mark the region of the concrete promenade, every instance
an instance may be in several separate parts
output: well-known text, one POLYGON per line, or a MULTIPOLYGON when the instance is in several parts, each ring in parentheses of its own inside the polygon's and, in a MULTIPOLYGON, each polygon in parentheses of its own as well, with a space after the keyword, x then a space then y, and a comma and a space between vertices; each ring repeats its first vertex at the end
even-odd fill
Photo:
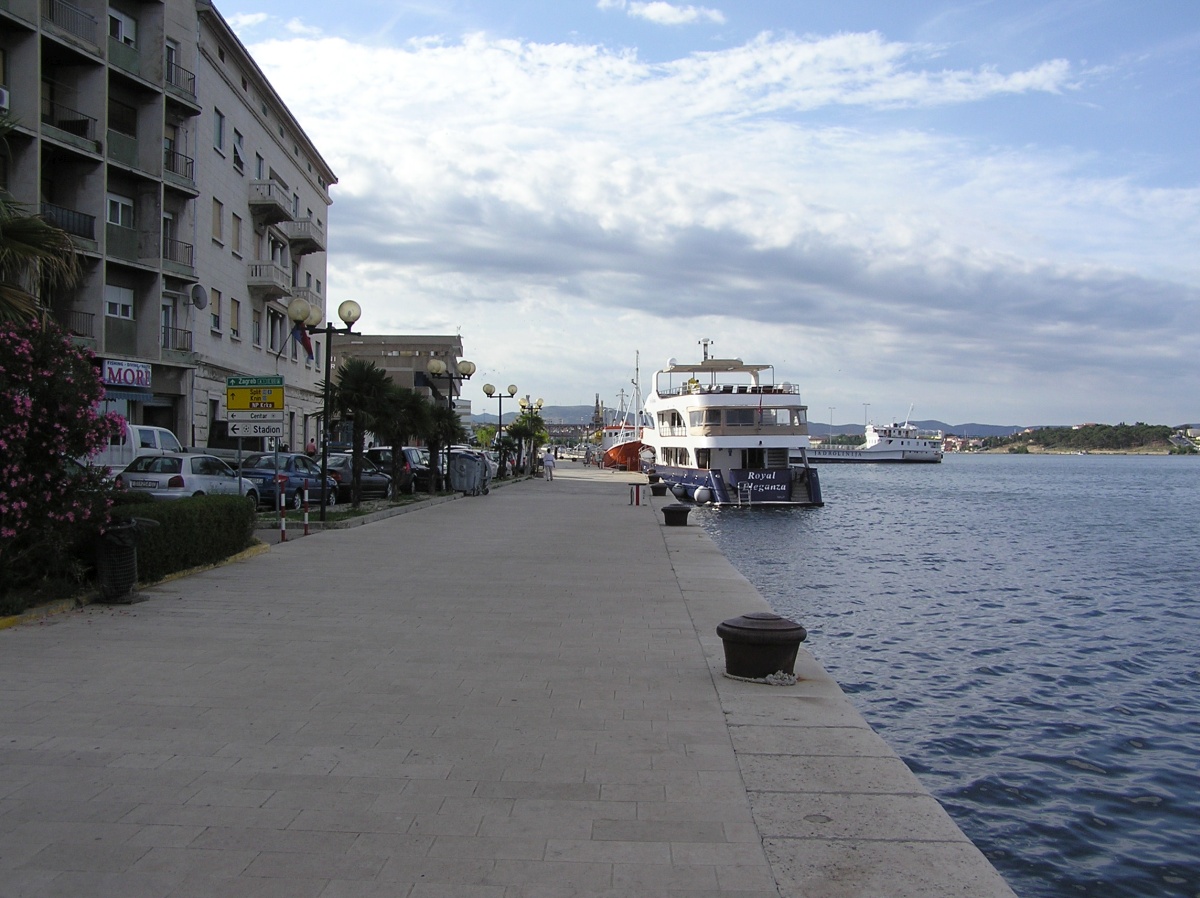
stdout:
POLYGON ((795 686, 769 686, 726 679, 717 623, 768 606, 698 527, 663 527, 655 506, 630 506, 631 475, 585 470, 566 461, 553 482, 525 481, 360 527, 297 537, 241 561, 148 588, 135 606, 92 606, 0 632, 0 898, 59 896, 102 898, 441 898, 653 898, 657 896, 737 896, 741 898, 904 898, 1013 896, 1001 878, 802 648, 795 686))

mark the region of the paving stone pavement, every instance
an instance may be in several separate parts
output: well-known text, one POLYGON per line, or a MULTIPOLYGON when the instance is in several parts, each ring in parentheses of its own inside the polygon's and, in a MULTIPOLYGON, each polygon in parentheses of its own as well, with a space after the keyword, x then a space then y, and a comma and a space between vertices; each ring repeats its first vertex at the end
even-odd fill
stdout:
POLYGON ((87 608, 0 631, 0 897, 291 898, 646 898, 652 896, 767 898, 1013 896, 1001 878, 803 649, 795 686, 777 687, 726 679, 718 622, 767 605, 698 527, 664 527, 655 504, 631 504, 630 484, 644 478, 564 464, 553 483, 533 479, 355 528, 290 539, 257 556, 143 590, 141 604, 87 608))

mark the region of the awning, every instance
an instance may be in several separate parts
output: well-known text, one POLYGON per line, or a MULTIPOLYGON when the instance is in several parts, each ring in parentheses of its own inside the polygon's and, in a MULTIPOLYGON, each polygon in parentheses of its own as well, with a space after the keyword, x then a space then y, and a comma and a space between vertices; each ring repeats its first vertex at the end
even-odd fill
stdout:
POLYGON ((150 401, 153 397, 153 393, 148 390, 143 390, 105 386, 105 400, 125 400, 139 402, 145 402, 150 401))

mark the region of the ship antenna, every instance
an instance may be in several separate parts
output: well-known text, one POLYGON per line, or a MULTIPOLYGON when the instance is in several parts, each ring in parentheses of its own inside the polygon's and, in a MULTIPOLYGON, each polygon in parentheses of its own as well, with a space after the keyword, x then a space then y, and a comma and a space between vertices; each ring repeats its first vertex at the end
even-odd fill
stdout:
POLYGON ((906 416, 905 426, 908 426, 915 403, 910 403, 910 407, 906 416))
POLYGON ((714 342, 709 338, 705 338, 699 341, 703 348, 703 361, 707 361, 709 358, 709 346, 714 342))

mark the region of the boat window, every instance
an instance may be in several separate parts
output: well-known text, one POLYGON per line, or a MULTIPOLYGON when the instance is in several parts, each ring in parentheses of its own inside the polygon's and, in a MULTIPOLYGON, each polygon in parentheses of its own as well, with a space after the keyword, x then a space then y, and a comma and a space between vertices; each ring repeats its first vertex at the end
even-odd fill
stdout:
POLYGON ((689 411, 689 426, 695 428, 707 426, 720 426, 721 420, 721 413, 719 409, 694 409, 689 411))
POLYGON ((709 469, 711 466, 711 449, 705 448, 698 448, 696 451, 697 467, 701 469, 709 469))
POLYGON ((752 408, 731 408, 725 410, 725 418, 727 426, 753 426, 756 422, 757 410, 752 408))
POLYGON ((759 448, 742 449, 742 468, 753 470, 765 468, 765 454, 763 449, 759 448))

